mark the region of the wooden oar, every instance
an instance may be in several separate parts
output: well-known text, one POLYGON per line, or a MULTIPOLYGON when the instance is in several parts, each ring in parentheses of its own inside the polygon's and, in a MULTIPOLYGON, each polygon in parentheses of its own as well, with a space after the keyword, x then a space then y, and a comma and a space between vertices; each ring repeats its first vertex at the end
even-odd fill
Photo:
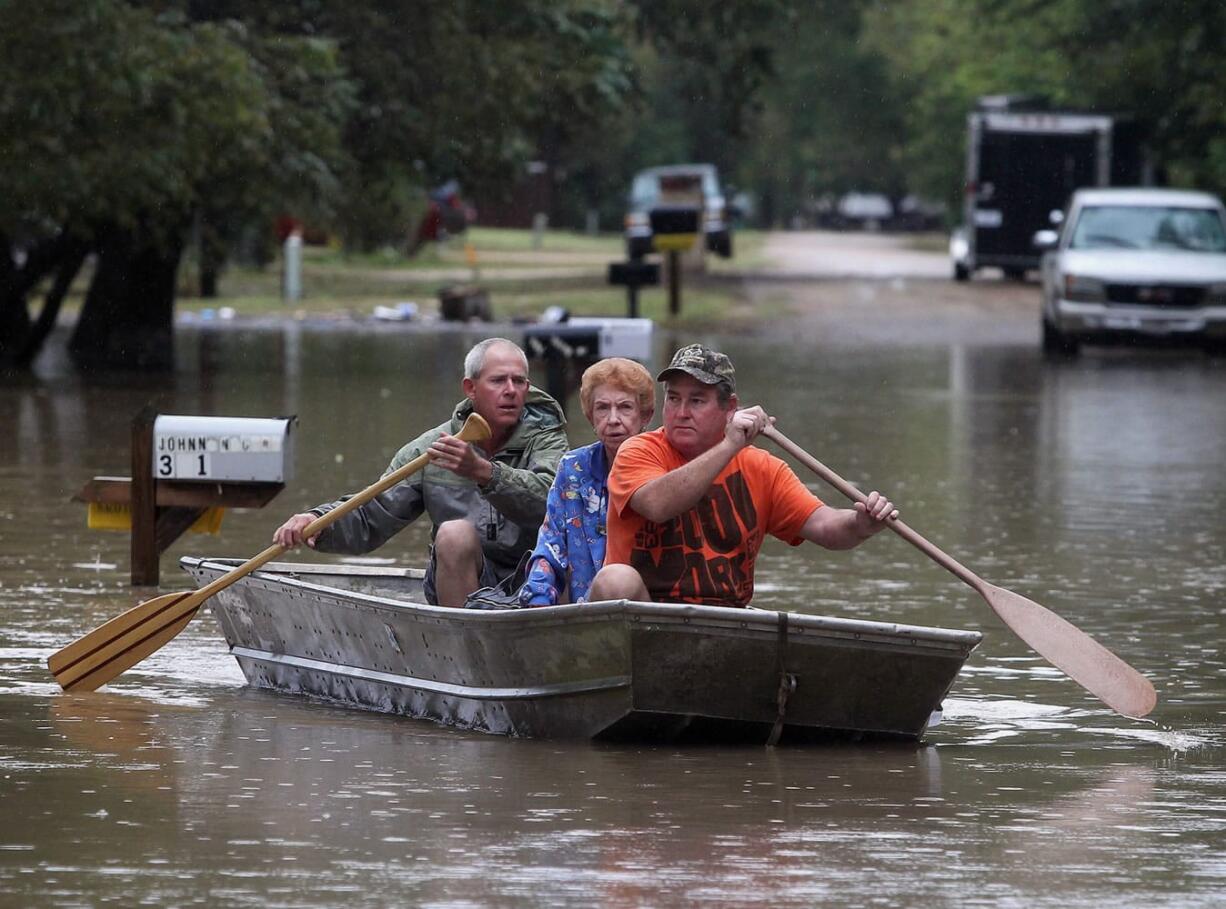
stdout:
MULTIPOLYGON (((1146 716, 1156 705, 1156 693, 1149 680, 1077 627, 1030 599, 986 582, 901 521, 895 520, 888 523, 890 529, 978 592, 988 605, 1015 634, 1041 656, 1120 714, 1137 718, 1146 716)), ((798 446, 773 426, 768 426, 763 433, 841 493, 856 502, 864 502, 867 496, 798 446)))
MULTIPOLYGON (((144 602, 114 618, 58 651, 48 659, 48 667, 63 690, 88 691, 97 689, 160 648, 180 632, 209 598, 287 551, 286 547, 275 545, 196 591, 166 594, 144 602)), ((422 469, 428 462, 428 454, 424 453, 308 524, 303 531, 303 539, 313 536, 340 518, 422 469)), ((487 422, 476 414, 471 414, 456 437, 469 443, 487 440, 491 433, 487 422)))

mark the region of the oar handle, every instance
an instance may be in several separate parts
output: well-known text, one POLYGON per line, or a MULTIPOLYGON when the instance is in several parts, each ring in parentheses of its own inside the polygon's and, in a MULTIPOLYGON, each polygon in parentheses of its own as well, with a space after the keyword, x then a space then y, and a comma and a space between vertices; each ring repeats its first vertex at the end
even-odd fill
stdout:
MULTIPOLYGON (((986 582, 970 570, 900 520, 891 520, 886 524, 891 530, 981 594, 987 590, 986 582)), ((812 456, 772 425, 768 425, 762 433, 815 473, 822 479, 854 502, 866 503, 867 498, 865 494, 812 456)))
MULTIPOLYGON (((428 451, 418 456, 323 514, 306 526, 302 533, 304 539, 314 536, 338 520, 424 468, 429 461, 428 451)), ((199 589, 192 597, 198 603, 202 603, 212 596, 286 552, 289 548, 276 544, 199 589)), ((491 432, 488 423, 476 413, 470 415, 456 437, 470 443, 489 439, 491 432)))

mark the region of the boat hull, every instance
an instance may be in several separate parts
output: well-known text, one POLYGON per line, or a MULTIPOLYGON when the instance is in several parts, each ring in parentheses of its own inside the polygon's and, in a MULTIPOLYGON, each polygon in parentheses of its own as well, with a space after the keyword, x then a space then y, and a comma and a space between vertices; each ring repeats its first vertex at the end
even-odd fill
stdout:
MULTIPOLYGON (((977 633, 767 611, 619 601, 519 610, 453 610, 422 603, 420 570, 273 563, 232 584, 209 601, 232 652, 252 686, 493 733, 530 737, 737 740, 800 740, 878 737, 918 740, 981 635, 977 633)), ((201 587, 237 565, 237 561, 185 558, 180 561, 201 587)))

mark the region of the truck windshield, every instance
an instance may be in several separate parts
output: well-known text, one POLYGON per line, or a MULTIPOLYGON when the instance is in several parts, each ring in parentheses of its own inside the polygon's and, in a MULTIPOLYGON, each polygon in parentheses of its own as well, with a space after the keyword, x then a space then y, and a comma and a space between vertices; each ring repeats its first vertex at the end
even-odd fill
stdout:
POLYGON ((636 176, 633 181, 630 196, 631 204, 640 207, 646 207, 653 203, 659 193, 659 184, 657 175, 653 173, 644 173, 636 176))
POLYGON ((1070 244, 1072 249, 1101 249, 1180 250, 1200 252, 1226 252, 1226 230, 1217 211, 1212 209, 1117 205, 1085 207, 1079 216, 1070 244))

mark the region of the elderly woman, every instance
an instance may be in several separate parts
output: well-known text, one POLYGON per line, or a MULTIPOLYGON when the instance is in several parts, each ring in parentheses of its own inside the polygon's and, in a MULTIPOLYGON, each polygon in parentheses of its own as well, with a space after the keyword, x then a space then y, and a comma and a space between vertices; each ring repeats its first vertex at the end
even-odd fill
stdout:
POLYGON ((607 477, 616 451, 625 440, 643 431, 654 413, 654 381, 644 366, 624 358, 607 358, 589 367, 582 376, 579 399, 584 413, 596 432, 597 442, 568 452, 563 456, 547 500, 546 515, 530 560, 527 579, 520 591, 520 605, 535 606, 584 601, 596 572, 603 564, 606 543, 607 477))

